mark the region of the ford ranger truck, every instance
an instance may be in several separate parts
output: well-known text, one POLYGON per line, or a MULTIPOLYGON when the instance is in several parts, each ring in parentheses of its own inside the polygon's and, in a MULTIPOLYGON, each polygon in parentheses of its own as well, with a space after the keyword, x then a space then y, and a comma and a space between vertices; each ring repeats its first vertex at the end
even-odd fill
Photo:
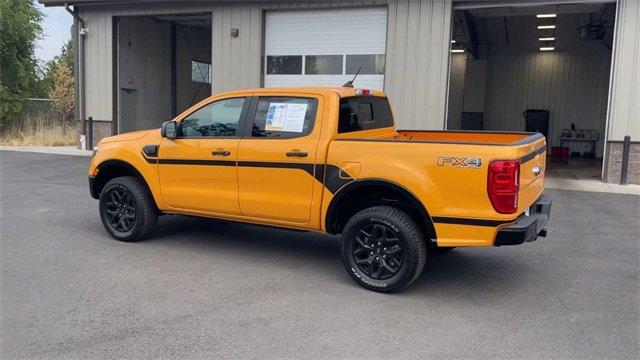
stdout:
POLYGON ((137 241, 150 236, 160 214, 179 214, 341 235, 341 257, 348 273, 356 282, 368 289, 383 292, 399 291, 413 282, 423 271, 429 253, 453 248, 515 245, 533 241, 539 236, 545 236, 552 201, 543 195, 546 146, 545 138, 539 133, 511 132, 411 131, 396 130, 389 101, 383 92, 345 87, 260 89, 222 93, 207 98, 157 129, 126 133, 102 139, 94 150, 88 171, 91 197, 99 200, 99 215, 108 233, 119 241, 137 241))

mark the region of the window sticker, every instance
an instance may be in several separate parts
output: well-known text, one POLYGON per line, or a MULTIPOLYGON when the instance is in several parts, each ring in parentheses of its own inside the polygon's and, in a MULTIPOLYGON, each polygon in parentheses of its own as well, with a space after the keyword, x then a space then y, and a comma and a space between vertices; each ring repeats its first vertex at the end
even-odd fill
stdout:
POLYGON ((308 104, 290 103, 270 103, 269 109, 267 114, 265 130, 270 131, 281 131, 302 133, 308 104))

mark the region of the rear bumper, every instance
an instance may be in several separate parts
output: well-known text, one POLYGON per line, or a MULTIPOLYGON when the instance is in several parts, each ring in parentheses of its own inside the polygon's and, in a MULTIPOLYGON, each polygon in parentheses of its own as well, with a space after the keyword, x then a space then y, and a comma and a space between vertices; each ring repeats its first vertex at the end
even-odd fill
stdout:
POLYGON ((500 228, 494 242, 494 246, 517 245, 536 240, 538 236, 545 237, 547 232, 545 227, 549 219, 550 211, 552 203, 551 199, 543 195, 530 208, 529 215, 520 217, 516 223, 500 228))

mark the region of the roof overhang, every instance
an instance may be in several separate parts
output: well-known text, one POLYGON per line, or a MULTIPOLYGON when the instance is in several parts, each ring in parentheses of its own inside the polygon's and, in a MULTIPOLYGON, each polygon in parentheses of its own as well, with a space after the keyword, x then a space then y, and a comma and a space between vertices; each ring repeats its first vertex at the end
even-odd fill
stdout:
MULTIPOLYGON (((39 0, 37 1, 45 6, 64 6, 65 4, 72 5, 118 5, 143 4, 147 3, 151 4, 168 3, 175 3, 179 4, 190 3, 200 3, 211 2, 211 0, 39 0)), ((243 0, 214 0, 217 2, 223 2, 227 3, 240 2, 243 0)), ((259 1, 275 1, 273 0, 256 0, 259 1)), ((294 1, 292 0, 278 0, 281 1, 294 1)))

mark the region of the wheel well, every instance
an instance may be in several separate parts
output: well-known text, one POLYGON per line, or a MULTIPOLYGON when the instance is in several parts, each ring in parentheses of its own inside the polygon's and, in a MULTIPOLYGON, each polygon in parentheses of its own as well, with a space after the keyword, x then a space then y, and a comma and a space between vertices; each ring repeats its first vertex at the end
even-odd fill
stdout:
POLYGON ((110 180, 118 177, 131 176, 138 178, 143 183, 147 190, 151 194, 149 187, 143 176, 131 165, 123 161, 111 160, 103 163, 98 166, 98 173, 95 178, 94 186, 93 190, 96 198, 98 198, 104 187, 110 180))
POLYGON ((349 219, 358 212, 365 209, 374 206, 385 205, 398 208, 406 212, 422 229, 427 239, 436 239, 436 232, 430 217, 422 203, 411 192, 396 184, 378 180, 369 180, 365 181, 358 181, 347 186, 339 191, 332 200, 327 210, 326 225, 327 232, 331 234, 340 234, 344 226, 349 219))

